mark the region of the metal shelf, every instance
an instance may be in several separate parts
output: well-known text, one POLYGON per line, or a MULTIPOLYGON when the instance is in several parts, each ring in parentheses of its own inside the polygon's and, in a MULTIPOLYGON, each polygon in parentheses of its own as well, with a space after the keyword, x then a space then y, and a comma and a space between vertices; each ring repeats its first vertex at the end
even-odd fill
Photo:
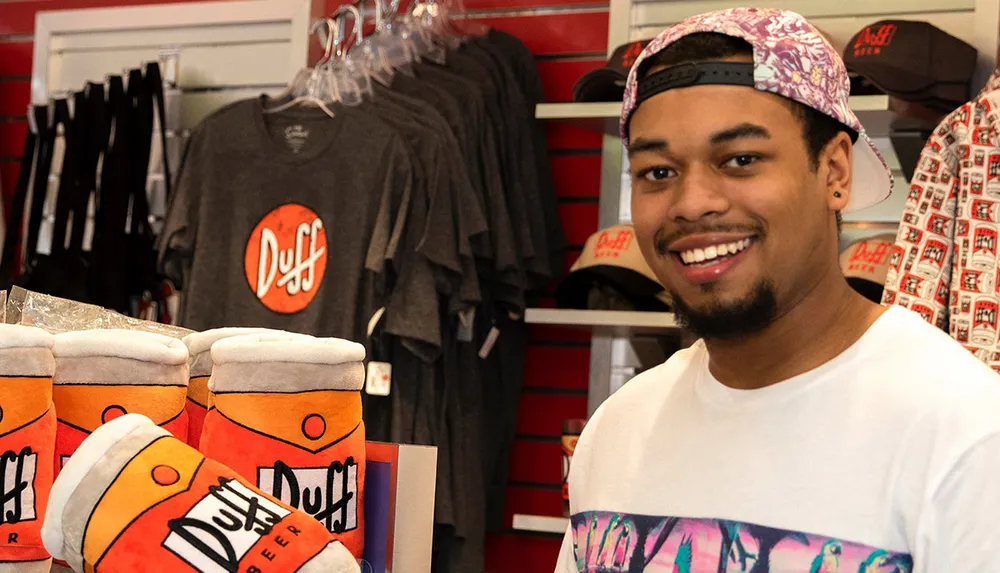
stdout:
POLYGON ((618 121, 622 106, 621 102, 574 103, 541 103, 536 106, 536 119, 565 121, 579 127, 612 135, 618 136, 618 121))
MULTIPOLYGON (((536 106, 536 119, 565 121, 581 127, 614 135, 618 135, 618 121, 622 106, 621 102, 573 103, 543 103, 536 106)), ((866 129, 871 138, 889 137, 891 123, 901 114, 897 112, 900 104, 886 95, 868 95, 850 97, 850 106, 866 129)))
POLYGON ((661 333, 678 330, 678 326, 673 313, 655 312, 584 310, 530 308, 525 311, 525 323, 572 327, 593 330, 605 335, 628 337, 636 334, 661 333))
POLYGON ((567 530, 569 523, 569 518, 564 517, 544 516, 520 514, 513 514, 513 529, 517 530, 559 534, 564 534, 567 530))

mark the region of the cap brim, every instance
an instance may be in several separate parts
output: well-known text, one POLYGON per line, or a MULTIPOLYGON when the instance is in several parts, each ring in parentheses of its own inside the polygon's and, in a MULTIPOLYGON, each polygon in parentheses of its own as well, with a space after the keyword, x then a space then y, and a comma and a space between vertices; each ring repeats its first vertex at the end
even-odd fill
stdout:
POLYGON ((595 265, 572 272, 558 285, 554 294, 559 308, 587 309, 588 303, 588 295, 591 285, 595 283, 602 283, 607 284, 619 291, 622 295, 639 304, 645 299, 653 299, 658 294, 663 291, 663 287, 640 273, 624 267, 609 265, 595 265))
POLYGON ((621 74, 614 70, 604 68, 600 68, 587 73, 578 80, 573 89, 574 100, 578 102, 607 102, 622 101, 624 94, 624 86, 627 76, 621 74))
POLYGON ((886 165, 884 160, 872 141, 863 130, 854 145, 852 187, 850 196, 847 204, 843 210, 844 213, 856 212, 878 204, 890 196, 893 185, 893 178, 886 165))

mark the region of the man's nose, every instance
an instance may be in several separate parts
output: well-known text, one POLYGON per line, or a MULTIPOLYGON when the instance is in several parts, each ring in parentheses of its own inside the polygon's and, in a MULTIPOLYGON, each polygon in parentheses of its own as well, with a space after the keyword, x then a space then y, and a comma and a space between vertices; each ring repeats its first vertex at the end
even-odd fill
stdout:
POLYGON ((691 222, 697 221, 707 216, 722 214, 728 210, 730 203, 715 175, 709 169, 702 167, 693 167, 684 172, 672 190, 673 194, 669 202, 669 217, 674 220, 681 220, 691 222))

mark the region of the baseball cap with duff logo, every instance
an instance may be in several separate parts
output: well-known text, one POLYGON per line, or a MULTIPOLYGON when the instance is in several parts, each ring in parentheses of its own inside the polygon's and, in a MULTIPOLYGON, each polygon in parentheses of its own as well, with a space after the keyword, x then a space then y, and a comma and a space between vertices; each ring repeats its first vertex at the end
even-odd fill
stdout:
POLYGON ((571 268, 569 273, 556 289, 555 296, 560 307, 565 308, 588 309, 597 306, 604 310, 626 310, 664 311, 669 309, 669 297, 642 255, 638 245, 631 225, 617 225, 599 231, 588 238, 580 256, 571 268))
POLYGON ((839 261, 842 272, 851 286, 858 292, 874 302, 881 302, 882 298, 883 286, 886 281, 896 236, 893 232, 857 240, 850 245, 841 253, 839 261))
POLYGON ((620 132, 624 145, 629 145, 629 124, 634 112, 644 101, 670 89, 709 84, 743 85, 782 96, 814 109, 838 121, 851 131, 854 142, 852 191, 844 212, 857 211, 879 203, 892 193, 893 179, 884 159, 849 106, 850 80, 842 58, 817 29, 802 16, 787 10, 756 8, 733 8, 693 16, 669 28, 648 43, 629 72, 620 121, 620 132), (646 76, 649 59, 683 37, 696 33, 716 33, 743 39, 753 47, 753 62, 701 62, 676 65, 646 76))
POLYGON ((608 59, 605 66, 592 70, 581 77, 573 87, 574 102, 619 102, 623 98, 628 72, 643 49, 647 45, 649 40, 632 42, 619 46, 608 59))

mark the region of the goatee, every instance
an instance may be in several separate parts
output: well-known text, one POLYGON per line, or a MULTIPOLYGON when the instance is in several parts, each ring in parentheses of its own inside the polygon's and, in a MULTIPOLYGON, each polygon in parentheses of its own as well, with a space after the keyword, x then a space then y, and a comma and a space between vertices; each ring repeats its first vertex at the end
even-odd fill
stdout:
POLYGON ((700 338, 723 340, 732 340, 762 331, 774 321, 777 315, 777 306, 773 283, 767 280, 762 280, 757 283, 749 294, 741 300, 726 304, 715 302, 704 308, 695 309, 687 305, 677 293, 671 293, 674 313, 680 325, 700 338))

